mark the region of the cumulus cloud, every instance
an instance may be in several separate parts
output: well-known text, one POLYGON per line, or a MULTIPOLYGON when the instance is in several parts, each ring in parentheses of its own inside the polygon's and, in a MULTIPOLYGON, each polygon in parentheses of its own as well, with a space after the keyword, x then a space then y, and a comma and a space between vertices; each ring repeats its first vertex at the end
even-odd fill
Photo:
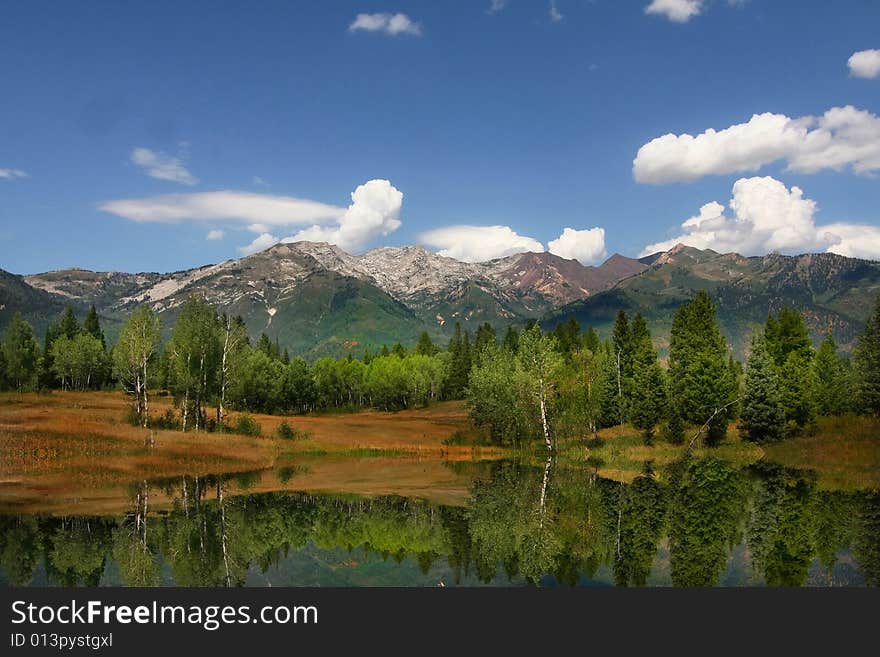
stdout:
POLYGON ((402 224, 399 218, 404 194, 394 187, 388 180, 376 179, 359 186, 351 194, 352 202, 339 219, 336 225, 313 225, 282 241, 288 242, 305 240, 329 242, 347 251, 358 251, 380 235, 386 235, 396 230, 402 224))
POLYGON ((206 236, 206 240, 211 241, 218 241, 223 239, 225 235, 224 231, 219 229, 213 229, 208 232, 206 236))
POLYGON ((487 13, 492 14, 497 13, 501 11, 505 8, 507 4, 507 0, 490 0, 490 5, 488 9, 487 8, 487 13))
POLYGON ((408 15, 401 13, 375 13, 369 14, 363 13, 358 15, 349 26, 348 31, 353 32, 357 31, 380 32, 391 36, 404 35, 421 36, 421 24, 414 22, 408 15))
POLYGON ((872 79, 877 78, 880 74, 880 49, 871 49, 856 52, 847 60, 851 76, 872 79))
POLYGON ((20 178, 27 177, 27 173, 22 170, 18 169, 4 168, 0 168, 0 179, 15 179, 20 178))
POLYGON ((704 0, 653 0, 645 9, 645 14, 652 14, 661 15, 674 22, 683 23, 700 14, 703 8, 704 0))
POLYGON ((157 179, 166 180, 186 185, 195 185, 199 180, 187 170, 180 158, 174 157, 145 148, 134 148, 130 156, 131 162, 139 167, 149 176, 157 179))
POLYGON ((834 223, 821 227, 835 242, 826 250, 845 256, 876 260, 880 259, 880 228, 875 226, 847 223, 834 223))
POLYGON ((422 243, 438 250, 439 255, 453 258, 467 262, 480 262, 524 252, 541 252, 546 251, 542 243, 530 237, 518 235, 511 227, 498 225, 490 226, 457 225, 426 231, 419 238, 422 243))
POLYGON ((99 209, 135 222, 176 223, 191 221, 216 221, 221 220, 279 226, 294 226, 335 221, 346 211, 342 208, 306 199, 228 190, 202 193, 164 195, 135 199, 123 199, 107 201, 99 204, 99 209))
POLYGON ((606 256, 605 237, 605 229, 600 227, 583 230, 578 230, 566 227, 558 238, 548 242, 548 249, 551 253, 567 259, 575 259, 585 265, 594 263, 606 256))
POLYGON ((274 245, 279 242, 279 238, 268 233, 262 233, 249 244, 237 249, 240 254, 244 256, 250 255, 264 250, 274 245))
POLYGON ((682 233, 666 241, 647 245, 642 251, 642 255, 668 250, 679 243, 702 249, 709 248, 721 252, 735 252, 747 255, 757 255, 775 251, 786 252, 828 251, 845 255, 874 258, 880 257, 880 229, 853 224, 839 223, 817 226, 815 222, 817 202, 804 197, 803 190, 795 186, 788 188, 781 182, 771 177, 741 178, 734 183, 728 212, 724 205, 715 201, 703 205, 699 213, 681 224, 682 233))
POLYGON ((549 12, 549 16, 552 22, 559 22, 563 20, 564 16, 560 11, 557 4, 557 0, 550 0, 548 12, 549 12))
POLYGON ((880 170, 880 117, 852 106, 831 108, 821 116, 795 118, 773 113, 756 114, 746 123, 737 124, 719 131, 709 129, 698 135, 682 134, 667 134, 652 140, 639 149, 633 163, 633 175, 637 182, 658 184, 695 180, 707 175, 755 171, 775 161, 786 160, 789 172, 814 173, 824 169, 842 170, 850 166, 857 175, 880 170))

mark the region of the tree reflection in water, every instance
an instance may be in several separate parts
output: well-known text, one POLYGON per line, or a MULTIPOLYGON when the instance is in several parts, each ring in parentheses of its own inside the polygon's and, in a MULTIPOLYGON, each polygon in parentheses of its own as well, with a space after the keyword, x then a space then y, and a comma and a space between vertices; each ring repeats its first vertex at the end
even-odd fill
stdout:
MULTIPOLYGON (((487 465, 475 480, 466 507, 450 507, 407 498, 293 493, 246 493, 259 479, 259 473, 219 477, 190 477, 139 483, 131 492, 131 511, 121 518, 0 515, 0 573, 12 585, 124 585, 237 586, 258 580, 289 585, 318 584, 343 569, 364 569, 363 583, 425 584, 438 583, 550 584, 611 583, 620 586, 750 584, 784 585, 880 583, 880 493, 873 491, 847 492, 820 490, 813 474, 763 463, 743 469, 713 458, 691 459, 654 471, 650 467, 627 483, 601 478, 593 467, 585 471, 548 462, 537 468, 504 461, 487 465), (174 498, 171 510, 154 511, 149 500, 157 496, 174 498)), ((295 471, 284 476, 295 481, 295 471)))

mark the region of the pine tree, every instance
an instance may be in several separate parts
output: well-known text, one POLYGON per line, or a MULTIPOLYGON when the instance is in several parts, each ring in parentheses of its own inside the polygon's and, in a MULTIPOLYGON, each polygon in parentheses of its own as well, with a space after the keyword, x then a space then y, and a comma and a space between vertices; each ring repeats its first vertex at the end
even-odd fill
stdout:
POLYGON ((813 360, 813 380, 815 387, 815 394, 818 413, 824 416, 841 415, 850 410, 852 403, 851 398, 852 394, 848 369, 844 359, 839 355, 836 343, 830 331, 821 344, 813 360))
POLYGON ((726 435, 727 427, 733 413, 731 406, 736 398, 736 383, 728 364, 727 346, 715 319, 715 306, 705 291, 701 290, 692 301, 678 309, 674 316, 670 338, 669 361, 669 372, 673 407, 679 411, 684 421, 700 425, 710 421, 707 431, 707 443, 711 445, 717 443, 726 435))
POLYGON ((424 331, 420 334, 416 348, 416 353, 421 355, 430 356, 434 356, 438 351, 436 347, 433 343, 427 331, 424 331))
POLYGON ((738 430, 743 438, 755 442, 764 442, 781 438, 785 419, 774 362, 766 347, 766 342, 763 335, 757 334, 753 339, 745 376, 745 388, 738 430))
POLYGON ((66 307, 59 321, 59 331, 61 335, 65 335, 68 339, 73 340, 80 331, 80 327, 72 308, 66 307))
POLYGON ((789 433, 793 433, 813 423, 815 419, 815 407, 811 365, 814 352, 803 316, 798 311, 785 307, 775 316, 769 314, 765 330, 766 348, 774 362, 779 380, 779 388, 789 433))
POLYGON ((460 399, 464 395, 472 365, 472 359, 469 332, 462 332, 460 324, 457 322, 454 328, 453 336, 450 341, 448 348, 450 360, 448 373, 444 388, 446 396, 452 399, 460 399))
POLYGON ((778 368, 782 401, 785 412, 789 433, 794 433, 811 425, 815 422, 816 412, 813 378, 813 372, 811 365, 812 358, 807 356, 803 351, 792 351, 781 368, 778 368))
POLYGON ((99 318, 94 305, 92 305, 85 319, 82 327, 83 331, 89 334, 100 341, 103 348, 106 348, 105 336, 101 328, 99 318))
POLYGON ((855 394, 856 402, 860 411, 875 415, 880 415, 880 297, 878 297, 874 310, 869 318, 863 331, 859 336, 853 355, 853 365, 855 384, 855 394))
POLYGON ((503 342, 503 347, 512 353, 516 353, 518 348, 519 335, 517 331, 513 326, 509 326, 505 334, 503 342))
POLYGON ((594 354, 597 353, 600 347, 600 341, 598 335, 592 326, 590 326, 584 335, 583 342, 584 347, 594 354))
POLYGON ((495 346, 497 343, 497 337, 495 329, 489 322, 482 323, 484 324, 479 325, 475 335, 474 346, 474 350, 475 354, 480 354, 488 345, 495 346))
POLYGON ((650 445, 656 425, 660 423, 665 414, 667 401, 667 393, 665 373, 655 358, 652 362, 641 362, 637 365, 632 382, 634 394, 630 403, 630 418, 634 427, 643 431, 646 444, 650 445))
POLYGON ((769 315, 765 327, 765 337, 767 350, 773 359, 777 367, 782 367, 791 353, 796 352, 807 358, 812 356, 812 343, 802 314, 785 306, 776 317, 769 315))

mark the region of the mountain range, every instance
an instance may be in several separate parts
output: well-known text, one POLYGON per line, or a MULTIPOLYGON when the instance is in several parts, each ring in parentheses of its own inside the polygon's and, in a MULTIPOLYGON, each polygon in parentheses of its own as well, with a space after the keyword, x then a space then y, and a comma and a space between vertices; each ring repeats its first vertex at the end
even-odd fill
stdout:
POLYGON ((547 328, 573 317, 606 333, 619 309, 645 316, 662 351, 666 347, 673 312, 699 289, 706 289, 717 302, 720 324, 737 353, 741 355, 753 326, 764 322, 768 313, 789 305, 803 312, 816 339, 831 329, 844 348, 851 345, 869 313, 880 286, 880 263, 829 254, 748 257, 680 246, 638 260, 615 254, 598 266, 589 266, 548 253, 522 253, 482 263, 468 263, 435 254, 419 246, 381 247, 355 256, 327 243, 297 242, 282 244, 243 258, 167 274, 104 272, 70 268, 22 277, 0 270, 0 328, 19 310, 34 326, 38 334, 68 305, 81 315, 94 304, 112 341, 123 318, 138 304, 151 303, 168 332, 183 301, 191 294, 200 294, 229 313, 242 316, 253 338, 264 332, 291 351, 310 358, 359 352, 386 344, 412 344, 425 329, 435 341, 445 342, 456 322, 471 331, 487 320, 499 331, 537 319, 547 328))

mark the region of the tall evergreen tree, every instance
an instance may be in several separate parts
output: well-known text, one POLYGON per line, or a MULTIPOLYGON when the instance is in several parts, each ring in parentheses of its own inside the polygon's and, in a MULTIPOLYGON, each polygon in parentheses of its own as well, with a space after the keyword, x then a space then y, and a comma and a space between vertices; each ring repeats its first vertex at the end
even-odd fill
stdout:
POLYGON ((743 438, 755 442, 762 442, 779 439, 782 435, 785 418, 774 362, 766 347, 766 342, 762 334, 756 334, 753 338, 745 376, 745 387, 739 426, 739 431, 743 438))
POLYGON ((421 355, 430 356, 434 356, 438 350, 432 341, 427 331, 424 331, 420 334, 416 348, 416 353, 421 355))
POLYGON ((106 343, 104 334, 101 328, 99 318, 94 305, 92 305, 83 323, 83 331, 87 333, 101 342, 102 348, 106 348, 106 343))
POLYGON ((519 334, 517 330, 513 326, 509 326, 504 336, 503 343, 504 348, 515 354, 518 348, 519 334))
POLYGON ((673 404, 681 413, 683 420, 700 425, 708 422, 707 433, 707 443, 711 445, 721 440, 726 434, 728 424, 732 416, 731 404, 736 400, 736 383, 728 366, 727 346, 715 319, 715 306, 705 291, 701 290, 691 302, 679 308, 674 317, 670 336, 669 365, 673 404))
POLYGON ((584 335, 583 340, 583 346, 594 354, 597 353, 600 347, 600 339, 594 328, 590 326, 584 335))
POLYGON ((634 394, 630 402, 630 418, 634 427, 643 431, 646 444, 650 444, 655 428, 662 420, 666 411, 667 397, 666 376, 656 359, 650 362, 642 361, 637 365, 632 382, 634 394))
POLYGON ((494 328, 489 322, 485 322, 478 326, 475 336, 474 343, 474 353, 479 354, 489 345, 495 346, 497 343, 497 336, 494 328))
POLYGON ((776 316, 769 314, 764 331, 767 350, 773 359, 777 367, 782 367, 792 353, 798 353, 807 359, 811 358, 813 349, 807 328, 801 313, 788 307, 784 307, 776 316))
POLYGON ((838 353, 837 345, 830 331, 816 352, 813 362, 813 380, 818 413, 824 416, 841 415, 849 411, 852 405, 852 397, 851 382, 846 361, 838 353))
POLYGON ((874 309, 857 341, 853 356, 853 365, 855 384, 855 396, 858 407, 861 412, 880 416, 880 297, 879 295, 874 309))
POLYGON ((61 335, 65 335, 68 339, 72 340, 80 331, 80 326, 76 317, 71 307, 66 307, 59 321, 59 331, 61 335))
POLYGON ((774 360, 779 381, 779 388, 789 433, 795 432, 811 424, 815 418, 815 406, 812 376, 813 372, 812 361, 814 352, 804 319, 801 313, 785 306, 776 316, 769 314, 765 330, 765 338, 767 351, 774 360))
POLYGON ((468 384, 472 362, 471 355, 470 338, 468 332, 462 332, 460 323, 456 322, 451 340, 448 347, 450 362, 446 381, 444 386, 444 390, 447 397, 453 399, 461 399, 468 384))

